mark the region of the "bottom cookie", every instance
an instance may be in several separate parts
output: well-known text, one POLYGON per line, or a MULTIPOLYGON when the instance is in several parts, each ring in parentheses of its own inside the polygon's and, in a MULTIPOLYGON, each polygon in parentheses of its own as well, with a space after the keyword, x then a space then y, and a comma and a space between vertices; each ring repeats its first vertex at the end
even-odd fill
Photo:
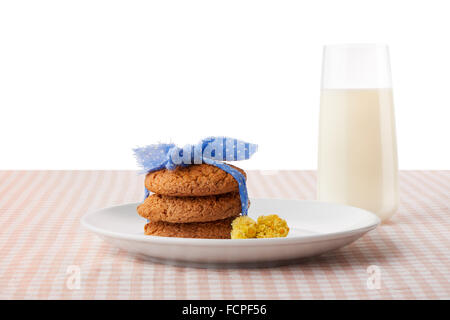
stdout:
POLYGON ((185 223, 169 223, 160 221, 150 222, 145 225, 145 234, 148 235, 170 237, 193 238, 216 239, 231 239, 231 223, 234 219, 234 217, 225 219, 209 222, 185 223))

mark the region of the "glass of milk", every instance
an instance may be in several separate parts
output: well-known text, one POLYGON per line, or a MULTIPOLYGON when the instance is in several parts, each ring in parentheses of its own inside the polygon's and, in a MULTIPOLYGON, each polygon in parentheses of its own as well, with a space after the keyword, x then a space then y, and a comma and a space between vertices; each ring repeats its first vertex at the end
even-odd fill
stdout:
POLYGON ((337 45, 325 46, 323 56, 318 165, 318 200, 341 203, 365 209, 378 215, 382 221, 388 219, 396 212, 398 204, 398 172, 396 138, 391 76, 388 49, 386 45, 365 44, 337 45))

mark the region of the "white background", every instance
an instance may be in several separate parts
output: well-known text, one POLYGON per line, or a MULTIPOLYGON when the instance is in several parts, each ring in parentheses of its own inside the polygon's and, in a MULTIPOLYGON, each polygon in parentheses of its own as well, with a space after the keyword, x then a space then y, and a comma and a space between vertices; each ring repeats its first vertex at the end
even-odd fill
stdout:
POLYGON ((63 1, 17 1, 0 1, 0 169, 136 169, 131 147, 169 140, 178 144, 193 143, 207 135, 227 135, 258 143, 261 151, 242 167, 264 169, 316 169, 316 161, 322 45, 336 43, 378 42, 390 44, 397 124, 400 169, 449 169, 450 63, 450 1, 341 1, 326 0, 304 1, 185 1, 63 1))

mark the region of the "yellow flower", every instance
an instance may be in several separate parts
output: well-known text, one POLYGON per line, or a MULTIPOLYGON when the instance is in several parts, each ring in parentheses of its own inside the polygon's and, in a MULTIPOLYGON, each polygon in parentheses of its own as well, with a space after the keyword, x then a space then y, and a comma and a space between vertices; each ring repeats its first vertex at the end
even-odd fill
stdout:
POLYGON ((289 232, 289 228, 285 220, 281 218, 277 215, 273 214, 274 215, 262 216, 258 217, 257 222, 256 222, 251 218, 247 216, 240 216, 233 220, 232 224, 231 239, 263 238, 286 237, 289 232))
POLYGON ((274 214, 273 215, 263 216, 258 217, 257 222, 257 229, 256 238, 267 238, 282 237, 286 237, 289 232, 289 228, 285 220, 281 218, 274 214))
POLYGON ((232 224, 231 239, 240 239, 255 238, 256 236, 256 222, 251 218, 247 216, 240 216, 233 220, 232 224))

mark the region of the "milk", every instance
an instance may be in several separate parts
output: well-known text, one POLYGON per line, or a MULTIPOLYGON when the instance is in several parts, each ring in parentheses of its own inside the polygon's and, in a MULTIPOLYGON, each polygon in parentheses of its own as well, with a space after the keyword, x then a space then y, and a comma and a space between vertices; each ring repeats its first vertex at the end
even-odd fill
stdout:
POLYGON ((340 203, 362 208, 377 214, 384 221, 394 214, 398 205, 397 153, 392 89, 388 88, 375 89, 323 89, 321 97, 319 145, 318 182, 318 200, 340 203))

